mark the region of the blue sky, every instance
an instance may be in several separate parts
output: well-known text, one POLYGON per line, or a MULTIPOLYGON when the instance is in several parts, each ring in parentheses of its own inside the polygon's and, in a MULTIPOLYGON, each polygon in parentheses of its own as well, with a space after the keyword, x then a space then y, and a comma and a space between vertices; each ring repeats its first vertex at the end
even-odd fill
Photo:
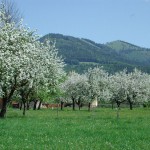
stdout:
POLYGON ((43 35, 50 33, 58 33, 66 35, 69 35, 81 38, 85 38, 90 39, 98 43, 104 43, 117 40, 121 40, 144 47, 150 48, 150 0, 15 0, 19 9, 23 14, 24 19, 24 23, 28 25, 32 30, 37 29, 38 34, 43 35))

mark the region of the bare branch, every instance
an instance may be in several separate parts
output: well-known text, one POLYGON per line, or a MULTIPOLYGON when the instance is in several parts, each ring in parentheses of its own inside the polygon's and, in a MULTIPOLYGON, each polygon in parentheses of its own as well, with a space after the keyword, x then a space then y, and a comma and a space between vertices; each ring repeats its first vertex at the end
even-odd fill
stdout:
POLYGON ((13 22, 16 24, 19 22, 22 17, 22 16, 18 8, 17 7, 17 3, 16 5, 15 1, 11 0, 0 0, 1 6, 0 4, 1 9, 5 12, 4 13, 6 20, 6 22, 10 23, 13 22))

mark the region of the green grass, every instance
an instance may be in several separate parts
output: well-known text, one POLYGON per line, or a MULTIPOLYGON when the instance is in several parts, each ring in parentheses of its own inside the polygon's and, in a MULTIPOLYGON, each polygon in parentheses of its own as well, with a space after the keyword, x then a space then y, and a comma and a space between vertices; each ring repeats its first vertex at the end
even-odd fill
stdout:
POLYGON ((116 117, 116 111, 109 108, 98 108, 100 109, 95 109, 90 112, 86 110, 74 111, 67 109, 63 111, 58 110, 58 116, 56 110, 52 110, 48 109, 44 110, 36 111, 31 110, 27 112, 26 116, 22 116, 22 111, 9 109, 7 113, 7 117, 4 119, 0 119, 0 150, 150 150, 150 109, 145 109, 141 108, 135 109, 131 111, 128 109, 120 109, 120 117, 118 120, 116 117))

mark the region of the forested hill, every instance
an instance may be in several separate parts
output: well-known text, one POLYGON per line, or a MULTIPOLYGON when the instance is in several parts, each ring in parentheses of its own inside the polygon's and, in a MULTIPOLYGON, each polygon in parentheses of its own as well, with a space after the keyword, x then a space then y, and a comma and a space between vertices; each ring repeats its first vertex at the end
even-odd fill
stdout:
POLYGON ((59 54, 62 55, 67 65, 66 67, 66 71, 75 70, 78 72, 82 72, 86 70, 90 67, 93 67, 101 65, 107 70, 112 73, 123 69, 126 68, 130 71, 134 68, 136 67, 146 72, 150 72, 150 49, 142 48, 126 42, 122 41, 116 41, 104 44, 99 44, 87 39, 83 39, 77 38, 70 36, 66 36, 59 34, 48 34, 46 35, 40 39, 41 43, 45 41, 45 39, 49 39, 53 41, 56 41, 56 46, 59 50, 59 54))

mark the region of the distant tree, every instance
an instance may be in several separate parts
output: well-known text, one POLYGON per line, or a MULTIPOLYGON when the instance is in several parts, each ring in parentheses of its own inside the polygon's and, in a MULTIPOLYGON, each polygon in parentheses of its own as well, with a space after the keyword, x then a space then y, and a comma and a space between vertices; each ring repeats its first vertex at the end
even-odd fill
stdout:
POLYGON ((64 83, 63 83, 62 87, 64 90, 67 96, 72 100, 73 110, 75 110, 75 103, 77 102, 79 105, 79 110, 81 105, 81 100, 84 99, 85 95, 85 93, 89 90, 87 90, 89 86, 87 81, 87 77, 85 75, 81 75, 77 73, 73 72, 71 72, 68 76, 64 83))
POLYGON ((88 95, 89 110, 90 110, 91 104, 92 101, 99 98, 100 99, 107 99, 108 87, 108 73, 101 67, 96 67, 92 69, 92 68, 89 69, 87 73, 88 82, 90 86, 89 88, 88 95))
POLYGON ((124 71, 118 72, 113 75, 112 74, 109 78, 109 90, 111 97, 110 99, 113 104, 115 102, 117 105, 119 109, 121 104, 122 103, 126 101, 126 99, 127 83, 126 85, 127 78, 127 74, 125 69, 124 71))
POLYGON ((130 106, 131 111, 133 107, 134 102, 135 103, 143 103, 147 101, 148 94, 149 92, 149 88, 148 84, 150 84, 150 80, 149 80, 150 78, 148 74, 146 73, 141 72, 140 70, 134 69, 134 71, 129 74, 128 77, 128 81, 131 81, 129 82, 128 82, 128 86, 126 94, 127 96, 127 100, 130 106))
POLYGON ((130 106, 130 108, 132 111, 133 103, 139 102, 143 102, 147 100, 147 96, 148 92, 147 93, 148 87, 146 82, 150 83, 149 82, 149 75, 140 71, 136 69, 133 72, 129 73, 125 70, 120 72, 118 72, 113 75, 109 77, 109 84, 111 99, 109 100, 116 102, 116 103, 119 109, 121 103, 126 102, 128 102, 130 106))

